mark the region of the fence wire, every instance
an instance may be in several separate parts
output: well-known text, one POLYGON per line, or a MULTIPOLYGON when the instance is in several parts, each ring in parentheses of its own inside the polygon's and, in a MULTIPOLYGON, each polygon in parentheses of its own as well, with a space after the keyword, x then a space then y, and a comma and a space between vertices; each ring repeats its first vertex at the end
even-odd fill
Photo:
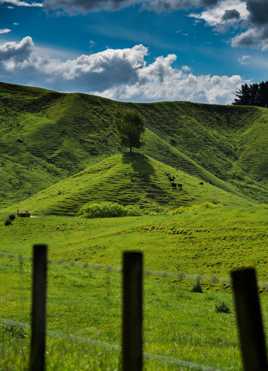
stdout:
MULTIPOLYGON (((230 278, 221 278, 214 274, 210 276, 203 274, 191 274, 183 272, 158 271, 148 270, 144 270, 144 276, 151 276, 161 278, 169 278, 174 279, 180 281, 192 281, 197 280, 209 282, 213 284, 219 283, 226 284, 230 284, 230 278)), ((109 273, 122 273, 122 269, 120 267, 116 267, 109 265, 95 264, 89 263, 85 263, 74 261, 59 259, 61 260, 53 260, 49 259, 47 264, 53 265, 57 265, 65 267, 72 267, 87 270, 105 271, 109 273)), ((13 259, 19 259, 26 262, 31 262, 32 258, 0 251, 0 256, 13 259)))
MULTIPOLYGON (((52 338, 56 339, 60 339, 69 341, 91 345, 95 346, 100 347, 106 351, 116 352, 120 352, 120 346, 116 344, 110 344, 110 343, 87 337, 78 336, 71 334, 67 334, 63 332, 59 331, 47 331, 47 335, 52 338)), ((145 352, 143 357, 148 360, 155 361, 165 364, 175 365, 176 366, 185 367, 189 369, 203 371, 224 371, 221 369, 215 368, 188 361, 183 360, 173 357, 162 355, 145 352)), ((19 327, 23 329, 30 329, 30 325, 28 323, 16 321, 10 319, 6 319, 0 318, 0 324, 8 326, 15 326, 19 327)))
MULTIPOLYGON (((201 283, 213 286, 215 285, 224 287, 225 288, 231 288, 231 281, 229 277, 220 277, 216 274, 211 275, 199 273, 190 274, 185 272, 157 271, 145 269, 144 272, 144 277, 149 276, 161 278, 167 278, 175 280, 182 282, 195 282, 197 281, 201 283)), ((103 271, 109 273, 122 273, 121 267, 115 267, 111 265, 85 263, 76 261, 60 259, 56 260, 49 259, 47 264, 52 265, 73 268, 78 268, 83 270, 98 271, 103 271)), ((0 257, 4 257, 12 259, 19 259, 22 265, 27 262, 31 263, 33 258, 3 251, 0 251, 0 257)), ((259 280, 258 282, 259 288, 264 292, 268 292, 268 282, 263 281, 259 280)))
MULTIPOLYGON (((109 305, 116 304, 120 305, 119 296, 115 300, 112 294, 112 285, 114 278, 111 274, 116 273, 116 279, 120 279, 121 268, 108 265, 85 263, 74 261, 60 260, 49 260, 50 272, 53 279, 54 274, 60 275, 58 270, 53 271, 52 268, 57 267, 79 269, 79 273, 88 272, 104 272, 104 280, 99 280, 95 284, 94 289, 106 290, 106 298, 109 305), (108 301, 111 297, 112 303, 108 301)), ((9 295, 8 299, 18 300, 18 307, 22 314, 26 311, 26 303, 30 304, 30 295, 24 296, 26 289, 29 289, 30 276, 32 261, 32 257, 23 256, 3 251, 0 251, 0 257, 8 259, 7 264, 0 265, 0 268, 8 266, 14 268, 19 276, 18 287, 19 295, 9 295), (27 273, 28 287, 24 284, 23 279, 27 273)), ((117 344, 99 340, 94 337, 78 336, 74 334, 74 327, 69 334, 62 331, 48 330, 47 335, 51 338, 71 341, 77 344, 87 344, 93 346, 99 347, 108 352, 120 352, 121 347, 117 344)), ((144 354, 145 360, 159 363, 164 365, 185 368, 191 370, 214 371, 219 371, 219 369, 193 362, 166 355, 146 352, 144 354)), ((174 272, 145 270, 144 277, 163 278, 170 279, 181 282, 192 282, 198 280, 202 282, 208 276, 197 274, 176 273, 174 272)), ((66 305, 67 310, 71 310, 70 305, 80 305, 81 299, 73 297, 59 297, 66 294, 62 285, 60 295, 48 294, 48 307, 59 304, 66 305)), ((22 321, 16 321, 11 319, 0 317, 0 323, 9 326, 17 326, 25 329, 29 329, 29 323, 22 321)), ((95 296, 90 297, 88 302, 83 302, 83 307, 88 309, 94 311, 94 304, 98 305, 97 298, 98 291, 95 296)), ((209 282, 214 283, 226 283, 227 279, 220 279, 213 275, 209 282)), ((74 276, 72 270, 66 270, 68 279, 74 276)), ((165 298, 161 300, 156 298, 156 304, 159 305, 161 301, 164 302, 165 298)), ((96 278, 95 274, 89 277, 96 278)), ((152 297, 153 302, 156 297, 152 297)), ((66 317, 67 322, 69 317, 66 317)))

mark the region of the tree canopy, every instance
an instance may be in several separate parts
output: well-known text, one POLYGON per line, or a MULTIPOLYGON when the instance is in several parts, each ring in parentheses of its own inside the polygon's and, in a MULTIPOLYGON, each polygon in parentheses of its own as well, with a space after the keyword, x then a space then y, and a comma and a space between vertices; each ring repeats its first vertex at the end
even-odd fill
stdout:
POLYGON ((266 82, 256 83, 250 84, 246 84, 242 85, 240 89, 236 92, 236 96, 235 100, 233 104, 238 105, 252 105, 264 107, 268 107, 268 81, 266 82))
POLYGON ((134 148, 140 148, 142 145, 142 135, 145 129, 143 120, 141 116, 135 112, 129 111, 123 115, 118 121, 118 130, 120 138, 121 144, 124 147, 128 147, 130 152, 132 152, 134 148))

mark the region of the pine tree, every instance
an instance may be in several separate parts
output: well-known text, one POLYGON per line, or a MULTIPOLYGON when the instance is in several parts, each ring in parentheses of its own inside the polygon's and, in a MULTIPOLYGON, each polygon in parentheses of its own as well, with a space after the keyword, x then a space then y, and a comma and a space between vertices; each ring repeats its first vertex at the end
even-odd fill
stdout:
POLYGON ((254 83, 249 85, 247 84, 242 85, 240 89, 236 92, 236 96, 235 100, 233 104, 238 105, 253 105, 265 107, 268 107, 268 82, 262 82, 258 84, 254 83))

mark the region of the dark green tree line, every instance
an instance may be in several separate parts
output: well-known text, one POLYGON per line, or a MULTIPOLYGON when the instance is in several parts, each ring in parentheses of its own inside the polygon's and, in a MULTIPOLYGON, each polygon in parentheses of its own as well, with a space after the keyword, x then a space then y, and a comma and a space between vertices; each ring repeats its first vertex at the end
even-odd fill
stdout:
POLYGON ((252 105, 264 107, 268 107, 268 81, 265 82, 242 85, 240 89, 236 92, 236 96, 235 100, 233 104, 238 105, 252 105))

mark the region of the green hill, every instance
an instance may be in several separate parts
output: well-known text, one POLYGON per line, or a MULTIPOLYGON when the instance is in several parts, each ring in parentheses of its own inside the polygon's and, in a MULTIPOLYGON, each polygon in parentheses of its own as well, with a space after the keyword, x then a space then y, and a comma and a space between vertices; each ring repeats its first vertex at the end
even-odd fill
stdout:
POLYGON ((180 102, 172 102, 149 104, 134 104, 120 103, 94 96, 79 94, 62 94, 45 90, 0 83, 0 175, 1 179, 0 198, 0 207, 6 207, 32 197, 24 205, 32 205, 33 200, 43 200, 38 203, 40 210, 62 210, 79 209, 82 204, 93 199, 107 199, 125 203, 126 199, 116 190, 124 190, 125 196, 143 206, 174 206, 208 200, 226 203, 232 203, 243 198, 250 201, 268 202, 268 110, 254 107, 224 106, 205 105, 180 102), (120 151, 119 140, 114 119, 129 107, 139 112, 144 118, 146 127, 145 144, 140 153, 141 164, 153 168, 149 182, 142 183, 141 177, 131 182, 131 170, 138 157, 133 158, 132 164, 123 161, 128 157, 113 156, 120 151), (178 172, 179 183, 193 184, 175 196, 165 177, 165 172, 178 172), (81 191, 71 189, 76 178, 81 191), (111 165, 110 169, 101 171, 107 162, 111 165), (62 189, 64 194, 55 194, 62 189), (205 187, 201 187, 200 182, 204 182, 205 187))
POLYGON ((85 204, 103 201, 110 201, 125 205, 136 205, 142 210, 159 210, 171 207, 175 208, 196 203, 210 202, 215 204, 230 205, 236 205, 249 204, 244 199, 214 186, 209 183, 202 182, 197 178, 184 172, 171 167, 142 154, 135 154, 114 155, 94 165, 89 166, 85 170, 67 178, 38 193, 25 201, 17 204, 19 209, 29 209, 35 212, 41 212, 47 214, 76 215, 85 204), (175 184, 182 184, 182 189, 172 187, 170 176, 175 177, 175 184))

